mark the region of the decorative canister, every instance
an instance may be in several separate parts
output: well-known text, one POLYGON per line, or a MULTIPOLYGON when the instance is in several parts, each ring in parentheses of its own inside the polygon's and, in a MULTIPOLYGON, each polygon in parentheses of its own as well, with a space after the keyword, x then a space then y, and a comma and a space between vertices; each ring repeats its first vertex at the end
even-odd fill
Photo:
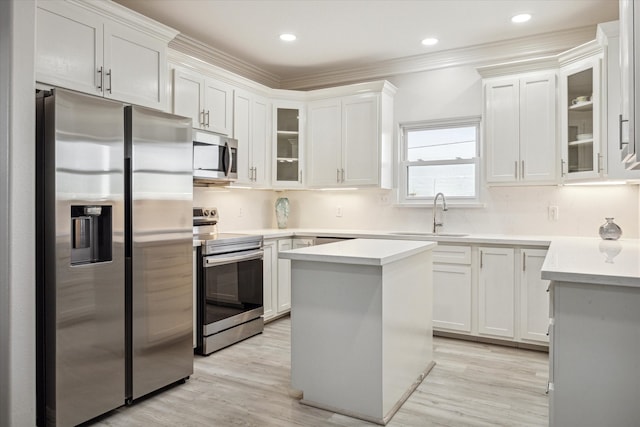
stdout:
POLYGON ((599 227, 599 234, 602 239, 607 240, 618 240, 622 234, 622 230, 618 225, 613 222, 614 218, 606 218, 606 223, 599 227))
POLYGON ((289 200, 285 197, 281 197, 276 200, 275 208, 278 227, 281 229, 286 228, 290 209, 289 200))

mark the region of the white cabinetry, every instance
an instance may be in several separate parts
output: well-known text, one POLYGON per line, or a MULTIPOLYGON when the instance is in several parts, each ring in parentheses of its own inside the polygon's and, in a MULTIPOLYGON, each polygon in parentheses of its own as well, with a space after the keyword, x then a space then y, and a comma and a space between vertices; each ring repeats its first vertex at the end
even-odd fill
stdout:
POLYGON ((547 251, 540 249, 522 249, 522 264, 520 278, 520 318, 519 322, 520 329, 519 334, 521 339, 545 343, 548 343, 549 339, 547 334, 549 325, 549 296, 548 291, 549 281, 541 279, 541 270, 547 251))
POLYGON ((487 335, 514 339, 515 294, 514 248, 479 247, 478 295, 478 331, 480 335, 487 335))
POLYGON ((238 140, 238 183, 260 186, 265 186, 271 183, 269 169, 270 150, 269 103, 266 98, 236 89, 234 93, 234 138, 238 140))
POLYGON ((640 158, 638 154, 640 150, 640 108, 637 108, 636 101, 640 99, 640 83, 635 79, 639 68, 638 63, 640 59, 640 32, 636 28, 640 22, 640 5, 634 0, 619 0, 620 24, 620 47, 621 107, 620 126, 622 133, 620 137, 623 145, 622 156, 627 168, 640 169, 640 158))
POLYGON ((555 182, 557 169, 556 120, 556 74, 552 71, 487 79, 484 84, 484 104, 486 159, 486 179, 488 183, 497 184, 504 183, 535 184, 555 182))
POLYGON ((561 56, 560 85, 561 148, 562 152, 561 173, 564 180, 600 178, 604 172, 605 161, 601 147, 601 75, 602 49, 595 41, 567 52, 561 56))
POLYGON ((276 312, 277 300, 278 266, 278 248, 277 241, 273 240, 265 240, 263 246, 264 253, 263 264, 263 293, 264 319, 267 320, 275 316, 276 312))
POLYGON ((438 330, 458 332, 471 333, 472 303, 471 247, 467 246, 439 245, 433 251, 433 327, 438 330))
POLYGON ((193 127, 230 136, 232 135, 233 89, 230 85, 204 76, 197 73, 175 69, 173 85, 173 113, 192 118, 193 127))
MULTIPOLYGON (((391 188, 392 137, 393 131, 393 95, 396 89, 384 81, 382 86, 363 94, 344 96, 325 96, 330 94, 335 95, 340 89, 313 91, 309 95, 312 100, 308 105, 308 185, 314 187, 345 187, 375 186, 385 188, 391 188)), ((344 87, 343 91, 353 91, 355 85, 344 87)))
POLYGON ((280 188, 298 188, 303 186, 304 179, 303 172, 305 124, 304 114, 305 110, 304 103, 278 100, 274 101, 273 112, 274 141, 273 156, 273 186, 280 188))
POLYGON ((130 103, 163 110, 167 110, 167 68, 166 55, 167 45, 177 32, 111 2, 52 1, 38 2, 37 15, 38 24, 36 33, 36 81, 130 103))

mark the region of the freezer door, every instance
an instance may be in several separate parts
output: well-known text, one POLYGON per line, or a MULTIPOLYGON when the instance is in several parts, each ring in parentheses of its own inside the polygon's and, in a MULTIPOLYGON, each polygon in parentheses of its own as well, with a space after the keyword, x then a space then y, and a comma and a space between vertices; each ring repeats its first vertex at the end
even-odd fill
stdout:
POLYGON ((44 305, 39 320, 44 332, 44 346, 39 357, 44 359, 45 415, 50 425, 74 426, 125 404, 124 222, 124 113, 122 104, 62 90, 56 89, 53 96, 42 99, 43 114, 38 116, 38 133, 37 150, 42 162, 38 172, 37 185, 39 197, 37 218, 41 223, 37 247, 39 256, 38 295, 44 296, 44 305), (95 237, 80 237, 79 218, 95 221, 95 237), (75 262, 72 251, 90 245, 96 248, 94 256, 75 262))
POLYGON ((192 160, 191 119, 171 115, 140 107, 126 107, 127 150, 130 164, 131 218, 131 277, 132 329, 131 344, 132 361, 131 398, 136 399, 162 387, 187 377, 193 373, 192 320, 192 160))

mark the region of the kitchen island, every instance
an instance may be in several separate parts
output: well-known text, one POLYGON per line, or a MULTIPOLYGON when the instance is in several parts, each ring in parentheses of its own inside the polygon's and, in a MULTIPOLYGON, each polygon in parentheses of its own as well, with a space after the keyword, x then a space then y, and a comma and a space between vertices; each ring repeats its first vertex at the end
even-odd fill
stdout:
POLYGON ((432 354, 432 250, 437 244, 433 242, 398 240, 356 239, 282 252, 279 257, 291 260, 292 305, 291 318, 291 363, 292 387, 301 393, 301 403, 329 410, 380 424, 386 424, 428 373, 434 365, 432 354))
POLYGON ((542 278, 551 280, 550 316, 549 425, 566 427, 579 426, 640 426, 640 322, 640 240, 605 241, 594 238, 558 238, 553 240, 542 268, 542 278))

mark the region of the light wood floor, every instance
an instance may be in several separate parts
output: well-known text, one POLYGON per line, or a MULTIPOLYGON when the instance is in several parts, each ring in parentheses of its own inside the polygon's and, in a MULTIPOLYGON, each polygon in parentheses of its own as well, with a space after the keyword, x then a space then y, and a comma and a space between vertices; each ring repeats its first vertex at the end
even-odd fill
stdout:
MULTIPOLYGON (((217 427, 236 426, 276 427, 291 426, 374 426, 366 422, 303 405, 289 396, 290 374, 290 319, 286 317, 266 325, 264 333, 206 357, 196 356, 194 374, 185 384, 177 386, 131 406, 118 409, 94 424, 100 426, 213 426, 217 427)), ((434 337, 434 357, 437 365, 387 425, 391 427, 408 426, 547 426, 548 399, 545 393, 548 374, 548 357, 546 353, 438 337, 434 337)))

